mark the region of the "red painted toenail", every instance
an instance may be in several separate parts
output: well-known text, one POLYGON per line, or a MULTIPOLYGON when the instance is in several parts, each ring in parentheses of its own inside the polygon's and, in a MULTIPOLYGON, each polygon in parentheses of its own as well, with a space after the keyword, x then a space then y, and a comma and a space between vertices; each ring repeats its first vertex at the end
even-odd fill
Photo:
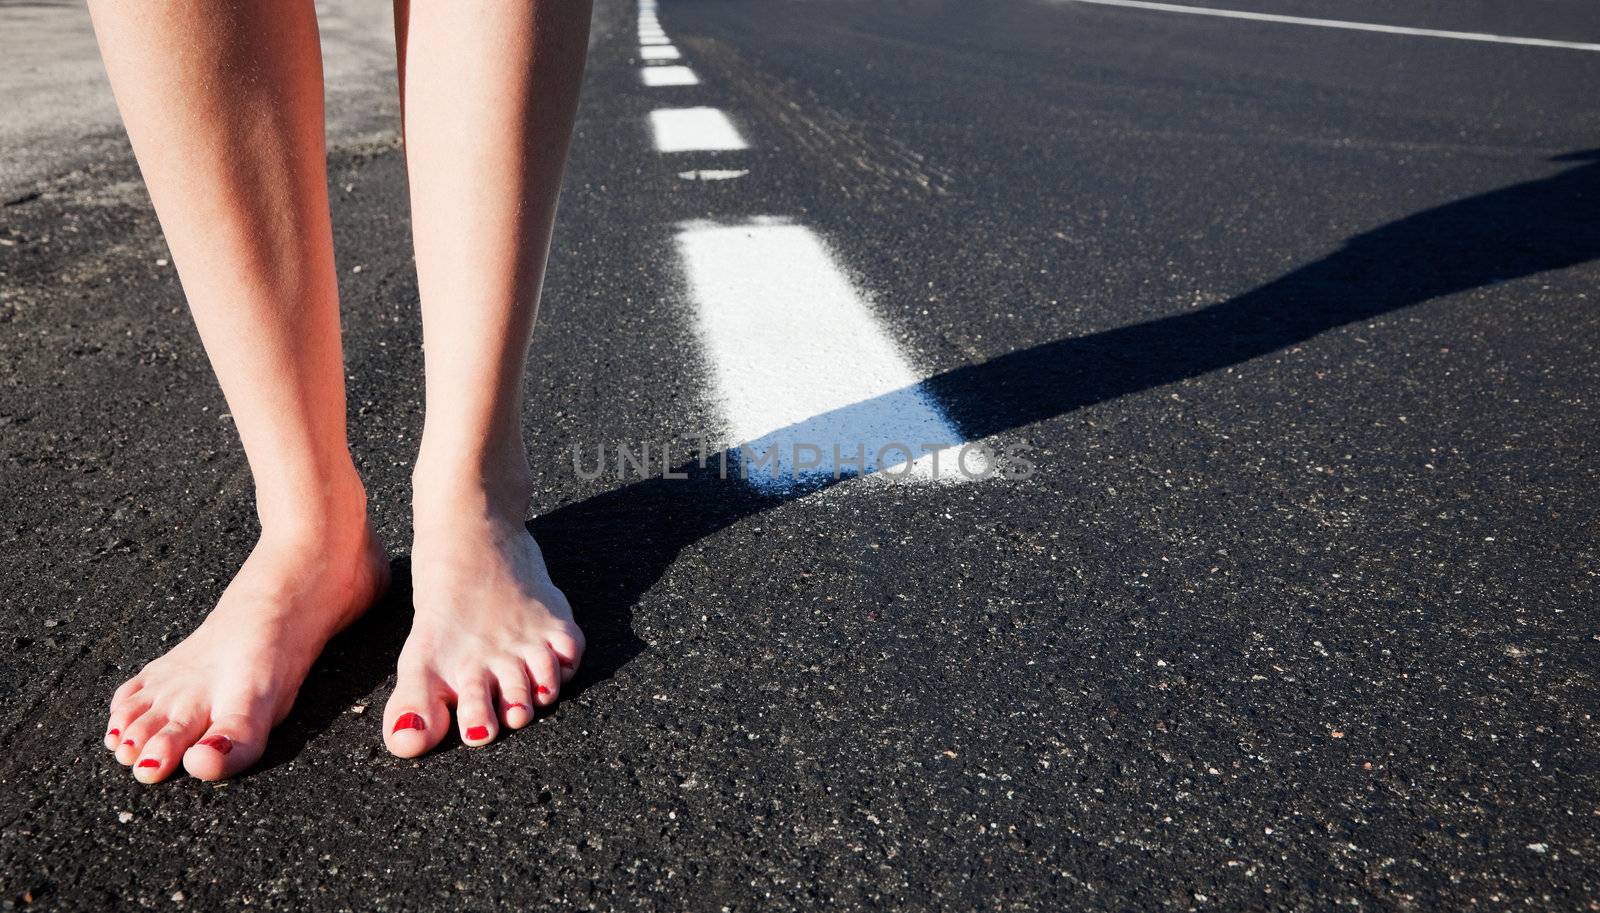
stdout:
POLYGON ((117 737, 121 734, 119 729, 114 728, 110 729, 108 735, 112 737, 117 737))
POLYGON ((526 711, 528 710, 526 705, 519 703, 510 703, 506 705, 505 709, 508 714, 511 710, 518 709, 526 711))
POLYGON ((225 755, 232 751, 233 744, 230 738, 224 735, 219 734, 200 740, 198 744, 211 748, 220 754, 225 755))
POLYGON ((160 766, 159 760, 147 758, 140 761, 137 766, 140 768, 155 768, 160 766))
POLYGON ((398 732, 404 729, 422 730, 426 728, 425 720, 418 714, 414 712, 409 712, 400 716, 397 720, 392 731, 398 732))
POLYGON ((537 693, 541 695, 546 695, 550 693, 550 689, 546 686, 540 684, 537 688, 537 693))
POLYGON ((468 728, 466 734, 467 738, 471 740, 479 740, 488 738, 489 732, 486 726, 473 726, 468 728))
POLYGON ((135 743, 130 739, 128 740, 124 740, 123 745, 133 747, 135 743))

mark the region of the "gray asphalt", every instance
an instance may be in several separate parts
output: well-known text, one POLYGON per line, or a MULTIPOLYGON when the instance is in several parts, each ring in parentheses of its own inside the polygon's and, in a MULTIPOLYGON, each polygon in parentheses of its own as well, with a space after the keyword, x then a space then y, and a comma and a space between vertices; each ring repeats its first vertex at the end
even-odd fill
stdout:
MULTIPOLYGON (((415 763, 385 756, 376 727, 408 616, 403 555, 395 591, 321 662, 259 771, 225 785, 139 786, 98 747, 109 689, 194 626, 253 540, 249 480, 128 153, 118 145, 11 194, 0 214, 0 648, 0 890, 17 908, 785 910, 1600 909, 1600 770, 1596 770, 1598 289, 1600 277, 1600 54, 1205 18, 1059 2, 662 0, 661 20, 703 85, 645 90, 638 82, 632 2, 603 0, 528 387, 540 539, 591 640, 579 690, 539 723, 483 751, 448 747, 415 763), (580 479, 570 446, 659 439, 716 424, 671 233, 686 218, 792 217, 825 236, 968 435, 1036 447, 1031 480, 926 488, 842 484, 794 497, 760 497, 734 481, 580 479), (722 107, 752 142, 743 152, 664 155, 652 151, 647 111, 688 103, 722 107), (684 181, 685 168, 750 169, 735 181, 684 181)), ((344 140, 332 155, 355 447, 386 539, 407 542, 406 481, 421 422, 419 339, 399 154, 382 134, 344 140)), ((1252 0, 1239 8, 1584 41, 1600 32, 1590 5, 1252 0)))

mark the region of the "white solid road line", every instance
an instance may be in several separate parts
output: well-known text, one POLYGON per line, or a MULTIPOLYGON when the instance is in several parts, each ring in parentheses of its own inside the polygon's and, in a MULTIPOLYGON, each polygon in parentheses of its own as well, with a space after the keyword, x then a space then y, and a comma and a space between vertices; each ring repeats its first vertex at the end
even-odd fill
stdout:
POLYGON ((646 86, 676 86, 695 85, 699 84, 699 80, 695 73, 687 66, 671 65, 643 67, 640 71, 641 79, 646 86))
POLYGON ((767 218, 741 224, 685 223, 676 237, 695 307, 697 329, 714 376, 715 393, 733 445, 741 445, 748 482, 763 490, 781 490, 799 483, 878 473, 893 480, 962 481, 986 475, 992 466, 978 450, 959 451, 964 441, 816 235, 802 226, 767 218))
POLYGON ((665 46, 641 46, 640 55, 642 60, 677 60, 681 56, 675 46, 667 45, 665 46))
POLYGON ((707 107, 656 109, 649 114, 657 151, 665 153, 692 151, 717 151, 740 150, 748 148, 748 144, 727 116, 718 109, 707 107))
POLYGON ((1190 6, 1144 0, 1065 0, 1071 2, 1185 14, 1391 34, 1530 46, 1548 47, 1588 51, 1600 51, 1600 44, 1502 35, 1400 26, 1190 6))
POLYGON ((638 39, 641 46, 660 45, 671 45, 670 39, 664 36, 657 37, 651 36, 642 36, 638 39))

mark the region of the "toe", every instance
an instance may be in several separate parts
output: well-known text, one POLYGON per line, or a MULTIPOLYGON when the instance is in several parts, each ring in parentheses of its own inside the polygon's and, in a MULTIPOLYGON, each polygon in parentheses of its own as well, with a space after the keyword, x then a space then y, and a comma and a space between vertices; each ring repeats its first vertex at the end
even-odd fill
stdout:
POLYGON ((574 675, 583 655, 585 645, 581 633, 575 633, 576 629, 572 632, 564 632, 550 637, 548 641, 549 648, 553 652, 559 672, 561 682, 569 681, 574 675))
POLYGON ((471 747, 486 745, 493 741, 498 731, 498 721, 496 717, 489 677, 485 674, 482 678, 471 682, 458 689, 458 698, 456 710, 462 742, 471 747))
POLYGON ((114 691, 111 702, 114 710, 116 705, 134 696, 143 688, 143 681, 137 676, 124 682, 114 691))
POLYGON ((262 716, 236 713, 217 719, 183 754, 183 766, 190 775, 202 780, 213 781, 230 777, 249 767, 259 759, 265 749, 270 728, 262 716))
POLYGON ((171 719, 141 744, 137 760, 133 766, 134 777, 142 783, 151 784, 164 780, 176 770, 186 751, 205 730, 207 721, 203 714, 177 716, 171 719))
POLYGON ((425 671, 402 671, 395 691, 386 705, 383 719, 385 744, 390 752, 401 758, 418 757, 435 747, 443 737, 449 726, 449 710, 444 697, 444 686, 435 675, 425 671))
POLYGON ((152 702, 149 698, 141 694, 135 694, 113 703, 104 742, 107 750, 118 751, 136 721, 150 709, 152 702))
POLYGON ((520 729, 532 721, 534 706, 532 692, 526 671, 520 663, 506 663, 494 668, 500 707, 500 720, 508 729, 520 729))
POLYGON ((169 720, 168 715, 159 708, 153 707, 138 716, 138 718, 121 729, 122 740, 116 749, 116 759, 125 766, 131 766, 139 759, 143 748, 147 741, 163 729, 169 720))
POLYGON ((541 707, 547 707, 554 703, 557 698, 562 680, 562 672, 559 656, 548 649, 536 649, 524 658, 530 677, 534 684, 536 704, 541 707))

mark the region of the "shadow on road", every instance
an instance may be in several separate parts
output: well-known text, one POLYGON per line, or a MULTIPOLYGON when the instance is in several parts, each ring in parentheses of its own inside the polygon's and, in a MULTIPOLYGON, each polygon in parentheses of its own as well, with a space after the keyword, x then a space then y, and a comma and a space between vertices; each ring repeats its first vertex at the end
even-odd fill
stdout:
MULTIPOLYGON (((992 436, 1112 399, 1207 373, 1301 343, 1323 332, 1446 295, 1600 259, 1600 149, 1556 158, 1580 164, 1563 172, 1436 207, 1357 236, 1331 255, 1227 301, 1197 310, 1086 336, 1042 344, 937 375, 925 382, 969 440, 992 436)), ((575 604, 590 645, 574 690, 607 679, 644 648, 633 632, 632 609, 686 547, 740 520, 835 484, 831 481, 772 495, 717 476, 715 457, 707 470, 692 461, 674 468, 687 479, 649 478, 560 508, 529 523, 545 552, 553 576, 575 604)), ((396 590, 385 607, 346 635, 319 667, 305 693, 334 692, 332 699, 297 711, 286 726, 292 738, 274 737, 274 748, 289 756, 389 673, 409 622, 409 593, 396 590)), ((840 411, 876 409, 870 401, 840 411)))
POLYGON ((970 437, 993 435, 1103 401, 1211 372, 1304 342, 1322 332, 1450 294, 1600 259, 1600 149, 1555 158, 1582 164, 1547 178, 1521 183, 1426 210, 1358 236, 1328 256, 1224 302, 1188 312, 1078 338, 1055 341, 940 374, 926 382, 970 437))

